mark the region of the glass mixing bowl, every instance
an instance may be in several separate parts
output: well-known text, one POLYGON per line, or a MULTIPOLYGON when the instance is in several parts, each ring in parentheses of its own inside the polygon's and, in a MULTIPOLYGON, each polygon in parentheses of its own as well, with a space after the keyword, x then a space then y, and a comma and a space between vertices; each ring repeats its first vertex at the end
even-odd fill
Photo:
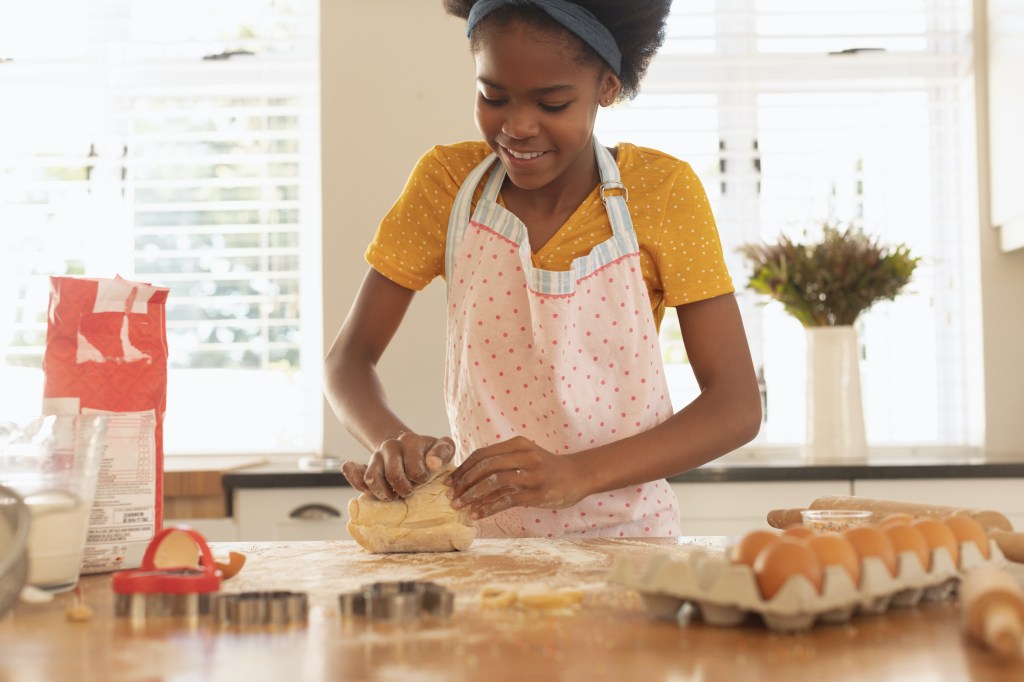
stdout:
POLYGON ((26 581, 28 572, 27 543, 29 520, 29 512, 21 497, 10 488, 0 485, 0 618, 9 610, 17 598, 26 581))

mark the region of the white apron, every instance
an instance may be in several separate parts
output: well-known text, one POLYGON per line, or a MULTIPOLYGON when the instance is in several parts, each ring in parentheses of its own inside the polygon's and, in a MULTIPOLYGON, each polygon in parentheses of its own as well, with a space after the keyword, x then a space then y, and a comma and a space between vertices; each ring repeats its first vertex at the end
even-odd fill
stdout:
MULTIPOLYGON (((497 201, 506 172, 493 153, 471 172, 455 199, 448 230, 446 250, 447 315, 446 406, 459 464, 476 449, 521 435, 556 455, 584 450, 646 431, 668 418, 672 412, 651 305, 640 267, 638 243, 624 198, 618 190, 624 190, 614 157, 594 140, 602 184, 600 188, 614 236, 573 261, 569 271, 547 271, 534 267, 526 226, 497 201), (488 169, 496 163, 474 212, 470 215, 473 193, 488 169)), ((591 496, 566 509, 513 508, 479 521, 479 537, 669 537, 679 535, 679 519, 675 495, 664 479, 591 496)))

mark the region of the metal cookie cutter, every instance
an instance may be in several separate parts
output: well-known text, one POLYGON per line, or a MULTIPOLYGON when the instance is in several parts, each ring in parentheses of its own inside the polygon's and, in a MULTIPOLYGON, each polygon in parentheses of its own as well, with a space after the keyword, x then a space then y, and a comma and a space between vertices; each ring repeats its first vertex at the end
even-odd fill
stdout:
POLYGON ((306 623, 308 611, 307 594, 285 591, 270 591, 268 592, 246 592, 230 594, 221 594, 214 597, 212 609, 214 620, 218 625, 239 627, 286 626, 306 623))
POLYGON ((138 622, 153 618, 178 617, 193 620, 209 612, 210 594, 220 589, 220 577, 207 544, 199 533, 187 527, 169 527, 156 534, 148 546, 139 570, 127 570, 116 573, 111 580, 115 594, 115 614, 138 622))
POLYGON ((413 621, 425 617, 429 618, 446 619, 450 617, 454 607, 454 594, 445 588, 432 582, 418 581, 395 581, 393 582, 377 582, 365 585, 359 591, 339 595, 339 603, 341 612, 344 617, 363 617, 372 620, 400 623, 413 621))

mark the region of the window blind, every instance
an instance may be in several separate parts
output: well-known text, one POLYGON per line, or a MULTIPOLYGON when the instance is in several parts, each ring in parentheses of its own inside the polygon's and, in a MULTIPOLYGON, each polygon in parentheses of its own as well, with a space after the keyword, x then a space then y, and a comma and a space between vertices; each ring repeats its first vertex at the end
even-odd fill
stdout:
MULTIPOLYGON (((805 1, 799 0, 705 0, 674 3, 665 48, 651 66, 640 97, 599 115, 597 134, 606 145, 625 140, 658 148, 691 162, 714 205, 727 262, 733 276, 752 349, 767 392, 767 419, 755 444, 784 446, 802 443, 805 411, 804 331, 780 308, 745 289, 749 268, 735 251, 741 243, 775 239, 781 234, 803 239, 817 237, 825 221, 853 222, 888 243, 905 243, 923 260, 908 290, 893 302, 879 303, 858 321, 865 414, 869 443, 874 446, 975 446, 981 443, 980 332, 976 242, 971 12, 970 0, 805 1)), ((667 323, 662 334, 677 408, 700 392, 686 365, 671 361, 682 354, 678 329, 667 323)))
POLYGON ((0 110, 0 157, 2 241, 0 340, 5 388, 5 397, 39 394, 49 275, 122 276, 169 287, 168 320, 169 370, 167 452, 310 452, 319 447, 320 429, 319 125, 316 1, 235 0, 214 3, 131 0, 47 1, 0 12, 0 85, 7 103, 0 110))

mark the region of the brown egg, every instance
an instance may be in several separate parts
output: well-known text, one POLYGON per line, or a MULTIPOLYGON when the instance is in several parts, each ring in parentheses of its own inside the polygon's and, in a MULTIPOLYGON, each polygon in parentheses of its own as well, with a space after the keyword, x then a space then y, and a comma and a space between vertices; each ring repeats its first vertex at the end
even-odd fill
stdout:
POLYGON ((978 548, 983 558, 988 559, 990 550, 988 537, 983 528, 975 519, 969 516, 961 515, 951 516, 942 521, 953 531, 960 545, 966 542, 973 542, 978 548))
POLYGON ((817 535, 807 540, 808 546, 814 551, 823 567, 834 565, 840 566, 846 570, 855 586, 859 585, 860 581, 861 569, 860 559, 852 544, 845 538, 835 533, 817 535))
POLYGON ((803 539, 807 539, 814 536, 815 532, 811 529, 801 524, 795 524, 788 526, 784 529, 782 534, 783 536, 792 537, 803 539))
POLYGON ((895 512, 884 516, 878 524, 879 527, 883 529, 895 525, 909 525, 914 521, 914 517, 908 513, 900 512, 895 512))
POLYGON ((732 547, 730 558, 733 563, 753 566, 755 560, 761 549, 779 540, 779 535, 775 532, 764 530, 754 530, 743 536, 737 544, 732 547))
POLYGON ((895 575, 896 569, 896 551, 891 540, 882 530, 873 526, 863 526, 849 529, 842 534, 853 546, 861 560, 873 556, 880 558, 891 575, 895 575))
POLYGON ((892 542, 897 553, 910 552, 917 556, 921 566, 926 571, 930 569, 931 556, 930 547, 920 530, 910 525, 897 524, 882 529, 892 542))
POLYGON ((931 550, 943 547, 947 550, 955 566, 959 565, 959 547, 955 534, 951 528, 939 520, 931 518, 925 518, 914 522, 911 526, 918 529, 924 536, 931 550))
POLYGON ((767 600, 771 599, 789 578, 795 575, 803 575, 810 581, 816 592, 821 593, 823 578, 823 569, 817 556, 804 540, 787 538, 771 544, 757 555, 753 568, 762 597, 767 600))
POLYGON ((246 555, 236 552, 229 552, 229 556, 227 561, 220 561, 214 560, 214 565, 221 571, 223 580, 227 580, 237 574, 241 569, 245 563, 246 559, 246 555))

